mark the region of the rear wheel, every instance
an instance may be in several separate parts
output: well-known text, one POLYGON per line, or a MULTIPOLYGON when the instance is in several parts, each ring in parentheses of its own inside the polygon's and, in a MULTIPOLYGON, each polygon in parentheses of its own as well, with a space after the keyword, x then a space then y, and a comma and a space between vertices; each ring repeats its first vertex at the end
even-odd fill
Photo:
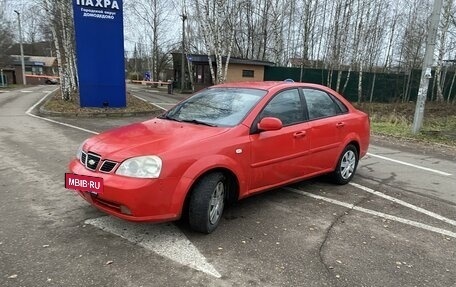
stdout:
POLYGON ((348 184, 346 183, 350 182, 354 175, 358 164, 358 151, 354 145, 350 144, 343 151, 340 157, 336 168, 332 175, 334 182, 341 185, 348 184))
POLYGON ((198 181, 192 191, 189 204, 189 222, 192 229, 204 233, 212 233, 217 227, 221 218, 224 209, 227 192, 227 181, 223 173, 216 172, 207 175, 198 181))

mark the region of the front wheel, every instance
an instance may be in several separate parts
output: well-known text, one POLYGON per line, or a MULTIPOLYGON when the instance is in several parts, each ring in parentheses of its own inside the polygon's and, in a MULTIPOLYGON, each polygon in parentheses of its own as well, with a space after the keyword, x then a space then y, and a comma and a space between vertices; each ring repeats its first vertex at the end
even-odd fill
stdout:
POLYGON ((332 175, 333 181, 337 184, 344 185, 351 181, 354 175, 359 161, 358 156, 358 151, 355 146, 350 144, 343 151, 339 159, 335 170, 332 175))
POLYGON ((218 225, 223 213, 227 191, 226 177, 221 172, 217 172, 206 175, 198 181, 192 191, 189 204, 189 221, 190 225, 193 230, 208 234, 214 231, 218 225))

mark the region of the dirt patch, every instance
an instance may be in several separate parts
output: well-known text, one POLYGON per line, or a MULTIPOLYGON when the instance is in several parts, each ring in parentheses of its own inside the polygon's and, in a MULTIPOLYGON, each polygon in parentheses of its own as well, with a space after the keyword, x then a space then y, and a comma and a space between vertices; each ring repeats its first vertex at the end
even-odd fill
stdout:
POLYGON ((60 91, 58 91, 47 100, 44 105, 40 107, 40 112, 44 114, 58 116, 124 116, 148 114, 161 114, 163 111, 157 107, 149 103, 135 97, 128 93, 127 96, 127 104, 126 108, 80 108, 80 100, 78 94, 73 94, 71 100, 66 101, 62 99, 60 91))

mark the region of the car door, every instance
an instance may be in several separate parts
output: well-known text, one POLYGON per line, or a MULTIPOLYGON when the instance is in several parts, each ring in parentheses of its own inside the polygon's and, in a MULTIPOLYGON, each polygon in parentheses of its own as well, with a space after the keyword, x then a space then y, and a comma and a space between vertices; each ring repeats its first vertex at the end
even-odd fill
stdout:
POLYGON ((332 169, 335 162, 339 156, 340 148, 345 130, 345 119, 346 115, 334 97, 323 91, 316 89, 308 88, 304 88, 303 92, 308 113, 309 125, 308 133, 310 141, 310 164, 309 168, 311 173, 318 173, 332 169))
POLYGON ((307 134, 308 125, 305 121, 305 117, 303 105, 303 98, 298 89, 289 89, 277 93, 268 103, 259 115, 254 123, 255 126, 263 117, 274 117, 279 118, 282 122, 283 126, 280 130, 272 131, 255 131, 250 135, 251 145, 251 166, 250 192, 254 192, 258 190, 289 181, 295 178, 301 177, 307 173, 307 156, 309 153, 309 141, 307 134))

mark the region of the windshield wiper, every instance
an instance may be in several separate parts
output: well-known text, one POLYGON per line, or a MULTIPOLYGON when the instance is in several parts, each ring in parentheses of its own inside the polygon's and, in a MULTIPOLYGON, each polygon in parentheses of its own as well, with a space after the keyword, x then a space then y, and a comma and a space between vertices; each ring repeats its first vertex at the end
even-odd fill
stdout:
POLYGON ((217 125, 213 124, 198 120, 194 119, 190 119, 192 120, 181 120, 181 122, 184 122, 197 124, 209 126, 213 127, 217 127, 217 125))
POLYGON ((165 115, 158 116, 157 118, 170 120, 180 122, 182 121, 178 119, 170 116, 167 114, 163 114, 165 115))

